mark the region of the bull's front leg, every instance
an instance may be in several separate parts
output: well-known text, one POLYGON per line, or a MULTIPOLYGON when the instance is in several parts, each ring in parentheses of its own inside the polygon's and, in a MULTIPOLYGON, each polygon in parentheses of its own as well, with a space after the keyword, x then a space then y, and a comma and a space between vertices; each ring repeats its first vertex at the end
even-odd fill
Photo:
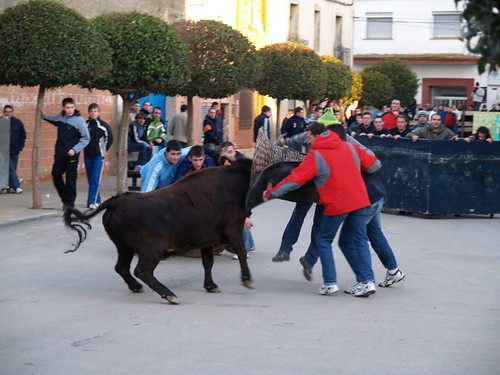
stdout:
POLYGON ((211 271, 213 266, 214 261, 213 252, 213 247, 206 247, 200 249, 203 267, 204 267, 204 288, 210 293, 219 293, 220 291, 219 287, 215 284, 213 280, 211 271))
POLYGON ((253 285, 248 265, 247 260, 246 252, 244 248, 242 240, 235 238, 234 242, 230 242, 230 246, 238 257, 241 269, 241 277, 243 285, 247 288, 253 289, 253 285))

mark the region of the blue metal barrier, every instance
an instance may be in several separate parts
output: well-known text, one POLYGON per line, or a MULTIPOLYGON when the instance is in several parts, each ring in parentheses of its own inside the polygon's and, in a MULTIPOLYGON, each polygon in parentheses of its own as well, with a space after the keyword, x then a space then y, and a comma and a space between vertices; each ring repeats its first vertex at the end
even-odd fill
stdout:
POLYGON ((451 214, 489 214, 500 213, 500 142, 489 143, 476 141, 469 143, 462 141, 441 141, 421 139, 413 143, 411 139, 397 139, 358 137, 356 139, 374 151, 383 164, 380 174, 387 188, 386 208, 417 213, 442 215, 451 214))

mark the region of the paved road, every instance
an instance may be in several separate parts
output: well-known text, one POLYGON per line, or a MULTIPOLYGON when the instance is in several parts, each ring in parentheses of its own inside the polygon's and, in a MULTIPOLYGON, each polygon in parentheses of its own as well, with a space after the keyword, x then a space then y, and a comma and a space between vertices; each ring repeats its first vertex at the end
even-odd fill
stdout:
MULTIPOLYGON (((162 262, 155 275, 179 296, 180 306, 169 305, 148 288, 141 294, 132 294, 113 269, 116 253, 97 217, 87 240, 75 254, 63 254, 73 239, 56 217, 0 228, 0 303, 0 371, 1 375, 36 374, 396 374, 497 374, 500 363, 500 304, 498 288, 500 284, 500 219, 481 217, 428 219, 416 216, 383 215, 384 229, 408 278, 390 289, 379 288, 374 296, 362 300, 343 293, 327 297, 315 294, 322 278, 317 267, 313 284, 304 281, 298 259, 308 244, 308 223, 290 262, 277 264, 270 261, 277 248, 281 234, 293 206, 284 201, 273 201, 254 209, 254 233, 257 249, 249 261, 256 289, 248 291, 239 283, 239 266, 227 252, 216 258, 213 278, 223 292, 209 295, 202 289, 203 273, 200 259, 177 258, 162 262)), ((354 278, 337 247, 335 253, 341 289, 354 284, 354 278)), ((373 268, 380 280, 385 274, 376 259, 373 268)))

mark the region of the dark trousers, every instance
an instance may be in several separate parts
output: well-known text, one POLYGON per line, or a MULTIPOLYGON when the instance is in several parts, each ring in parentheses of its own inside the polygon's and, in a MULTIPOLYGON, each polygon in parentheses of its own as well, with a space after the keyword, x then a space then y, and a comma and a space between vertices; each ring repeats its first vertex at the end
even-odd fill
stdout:
POLYGON ((20 183, 19 179, 17 175, 17 167, 19 158, 19 154, 14 154, 16 155, 10 155, 9 166, 9 187, 13 189, 21 188, 20 187, 20 183))
MULTIPOLYGON (((295 208, 282 236, 282 239, 279 250, 281 252, 286 252, 290 253, 293 249, 293 246, 298 240, 303 223, 306 216, 313 203, 311 202, 297 202, 295 208)), ((320 215, 322 216, 322 212, 320 215)))
POLYGON ((52 170, 53 183, 62 201, 63 205, 74 207, 77 194, 76 190, 77 174, 78 162, 80 153, 73 156, 66 156, 54 155, 54 162, 52 170), (65 180, 63 179, 63 175, 65 175, 65 180))
POLYGON ((128 152, 139 152, 138 161, 137 159, 137 164, 143 166, 151 159, 152 155, 152 150, 148 148, 147 144, 141 143, 130 143, 129 141, 128 146, 128 152))

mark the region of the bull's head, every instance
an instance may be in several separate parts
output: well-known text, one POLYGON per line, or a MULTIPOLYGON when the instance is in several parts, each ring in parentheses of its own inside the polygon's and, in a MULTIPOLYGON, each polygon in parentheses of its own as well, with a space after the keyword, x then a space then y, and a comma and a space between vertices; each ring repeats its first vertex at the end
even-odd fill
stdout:
MULTIPOLYGON (((298 166, 301 162, 279 162, 269 166, 256 175, 252 182, 246 198, 246 209, 248 213, 255 207, 262 203, 263 203, 262 194, 265 190, 279 182, 290 174, 292 170, 298 166)), ((296 190, 286 194, 280 198, 286 200, 294 202, 318 202, 319 199, 316 188, 312 180, 307 183, 307 184, 296 190)))

